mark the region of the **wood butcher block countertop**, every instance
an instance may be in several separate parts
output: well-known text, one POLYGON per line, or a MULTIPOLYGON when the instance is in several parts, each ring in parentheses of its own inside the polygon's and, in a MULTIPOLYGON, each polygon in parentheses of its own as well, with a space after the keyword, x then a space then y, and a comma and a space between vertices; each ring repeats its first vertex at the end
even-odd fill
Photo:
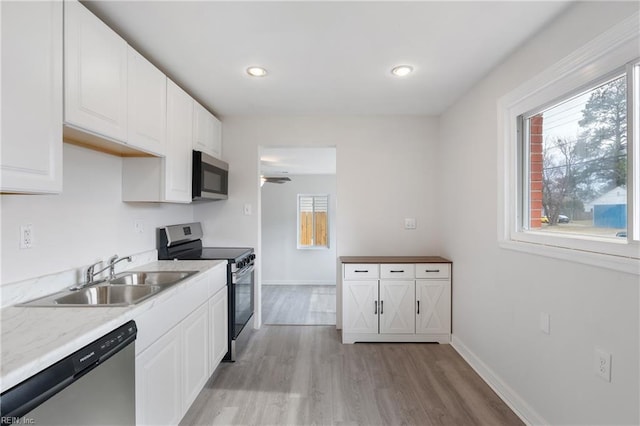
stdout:
POLYGON ((370 263, 381 264, 404 263, 453 263, 449 260, 438 256, 341 256, 340 259, 341 263, 370 263))

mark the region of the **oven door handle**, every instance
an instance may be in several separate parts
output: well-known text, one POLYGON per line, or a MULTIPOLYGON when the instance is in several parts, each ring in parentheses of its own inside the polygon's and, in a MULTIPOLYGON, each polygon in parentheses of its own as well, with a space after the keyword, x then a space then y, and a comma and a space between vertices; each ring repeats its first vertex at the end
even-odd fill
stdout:
POLYGON ((254 271, 254 265, 250 265, 252 266, 243 269, 234 273, 233 272, 234 283, 239 278, 243 277, 248 274, 254 271))

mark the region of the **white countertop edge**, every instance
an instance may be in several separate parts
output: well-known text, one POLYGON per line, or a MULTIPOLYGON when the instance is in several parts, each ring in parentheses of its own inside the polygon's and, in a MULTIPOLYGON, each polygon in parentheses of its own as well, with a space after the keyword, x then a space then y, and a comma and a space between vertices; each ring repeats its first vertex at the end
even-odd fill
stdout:
MULTIPOLYGON (((135 305, 124 307, 19 307, 12 306, 1 309, 2 325, 0 379, 0 392, 7 390, 120 326, 133 319, 156 304, 173 296, 200 274, 195 274, 183 282, 175 285, 135 305), (20 347, 26 341, 32 343, 31 335, 37 340, 43 333, 49 338, 43 345, 33 345, 24 352, 20 347), (61 321, 47 321, 48 328, 37 320, 51 320, 52 315, 61 321), (58 344, 62 337, 74 332, 78 334, 58 344), (18 336, 18 342, 12 342, 12 336, 18 336), (68 324, 77 324, 77 328, 70 328, 68 324)), ((227 264, 225 260, 197 260, 195 261, 156 261, 130 269, 130 271, 185 271, 198 270, 200 273, 227 264)))

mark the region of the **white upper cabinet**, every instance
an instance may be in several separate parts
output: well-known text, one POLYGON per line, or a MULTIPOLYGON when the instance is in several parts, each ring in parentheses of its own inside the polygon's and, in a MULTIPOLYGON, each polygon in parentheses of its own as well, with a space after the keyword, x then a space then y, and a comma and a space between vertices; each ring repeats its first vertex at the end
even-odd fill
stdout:
POLYGON ((1 138, 2 154, 0 163, 2 192, 37 193, 59 193, 62 189, 62 60, 63 7, 61 2, 4 2, 0 3, 1 25, 1 71, 2 115, 1 138))
POLYGON ((194 100, 193 134, 193 149, 204 152, 217 158, 221 157, 222 140, 221 139, 221 125, 220 121, 201 105, 194 100))
POLYGON ((192 201, 192 145, 193 99, 183 90, 173 82, 167 79, 167 154, 165 160, 165 201, 176 202, 184 202, 188 203, 192 201))
POLYGON ((129 46, 127 66, 128 72, 128 109, 128 133, 127 142, 131 145, 158 155, 164 155, 166 150, 166 109, 167 79, 165 75, 141 55, 129 46))
POLYGON ((128 157, 123 159, 122 199, 126 202, 163 202, 190 203, 192 199, 192 139, 193 117, 193 99, 182 89, 170 80, 166 78, 167 94, 166 150, 164 158, 151 157, 143 158, 128 157))
POLYGON ((222 158, 222 124, 220 120, 214 116, 212 116, 213 120, 213 140, 211 152, 213 156, 218 158, 222 158))
POLYGON ((65 108, 64 123, 102 136, 124 142, 127 137, 127 43, 105 24, 78 2, 70 1, 65 3, 65 61, 65 108))

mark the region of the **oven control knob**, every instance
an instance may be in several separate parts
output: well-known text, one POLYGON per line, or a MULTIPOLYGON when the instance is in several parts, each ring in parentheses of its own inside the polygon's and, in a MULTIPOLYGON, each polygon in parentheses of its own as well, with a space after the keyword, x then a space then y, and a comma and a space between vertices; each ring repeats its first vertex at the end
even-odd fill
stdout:
POLYGON ((255 254, 251 254, 251 260, 253 260, 257 257, 256 256, 255 254))
POLYGON ((238 261, 236 265, 237 265, 237 269, 238 267, 239 269, 243 267, 244 267, 244 261, 238 261))

